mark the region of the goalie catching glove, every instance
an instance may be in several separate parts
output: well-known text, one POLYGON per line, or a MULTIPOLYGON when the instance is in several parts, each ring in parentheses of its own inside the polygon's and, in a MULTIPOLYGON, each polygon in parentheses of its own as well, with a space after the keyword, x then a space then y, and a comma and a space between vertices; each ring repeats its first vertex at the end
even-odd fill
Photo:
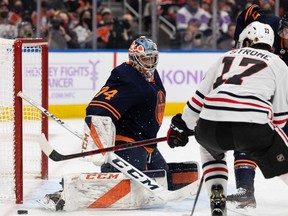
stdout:
POLYGON ((192 135, 194 135, 194 130, 190 130, 187 126, 185 122, 181 117, 182 117, 182 114, 177 113, 179 114, 176 115, 172 118, 170 127, 167 133, 167 139, 168 145, 172 148, 181 146, 185 146, 188 142, 189 141, 188 137, 192 135))

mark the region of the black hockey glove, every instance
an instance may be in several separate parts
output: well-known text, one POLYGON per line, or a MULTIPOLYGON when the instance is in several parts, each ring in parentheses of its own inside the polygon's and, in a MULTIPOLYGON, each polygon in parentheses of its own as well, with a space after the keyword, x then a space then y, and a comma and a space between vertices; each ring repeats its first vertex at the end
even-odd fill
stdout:
POLYGON ((186 124, 181 118, 182 114, 177 114, 172 118, 170 127, 167 133, 167 139, 168 145, 172 148, 180 146, 185 146, 188 142, 189 141, 188 136, 194 135, 194 131, 189 129, 186 124))

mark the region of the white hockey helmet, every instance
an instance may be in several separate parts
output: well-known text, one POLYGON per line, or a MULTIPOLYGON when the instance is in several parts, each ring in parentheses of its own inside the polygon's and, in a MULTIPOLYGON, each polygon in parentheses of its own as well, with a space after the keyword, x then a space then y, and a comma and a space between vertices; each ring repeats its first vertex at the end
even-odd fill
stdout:
POLYGON ((253 21, 255 22, 250 23, 241 33, 239 36, 239 40, 237 43, 236 48, 242 48, 246 38, 247 39, 250 41, 250 46, 261 43, 269 45, 271 47, 273 46, 274 40, 274 32, 270 25, 261 23, 257 21, 253 21))

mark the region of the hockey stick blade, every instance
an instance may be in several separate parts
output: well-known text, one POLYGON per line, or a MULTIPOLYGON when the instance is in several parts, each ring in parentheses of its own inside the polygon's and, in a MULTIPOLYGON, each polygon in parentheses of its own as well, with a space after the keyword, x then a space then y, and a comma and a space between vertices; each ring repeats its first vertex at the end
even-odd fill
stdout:
POLYGON ((149 145, 154 144, 160 142, 166 141, 167 137, 155 138, 140 141, 128 143, 126 143, 119 145, 111 147, 101 149, 97 149, 89 151, 70 154, 65 155, 61 154, 54 149, 52 147, 47 140, 44 134, 42 133, 39 138, 39 140, 40 146, 42 150, 48 157, 54 161, 61 161, 78 158, 86 156, 90 156, 96 154, 114 151, 117 150, 121 150, 133 148, 141 146, 149 145))

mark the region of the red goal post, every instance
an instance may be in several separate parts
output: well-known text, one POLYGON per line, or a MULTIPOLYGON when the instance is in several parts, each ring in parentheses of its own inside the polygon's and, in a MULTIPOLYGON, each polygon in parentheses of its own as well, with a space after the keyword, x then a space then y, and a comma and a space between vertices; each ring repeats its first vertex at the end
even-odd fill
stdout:
POLYGON ((23 203, 23 178, 40 178, 45 179, 48 175, 48 158, 42 153, 38 143, 38 137, 42 132, 48 136, 48 118, 37 109, 16 95, 20 91, 32 98, 48 110, 48 44, 47 40, 41 39, 6 39, 0 38, 0 72, 1 76, 0 83, 0 201, 11 201, 15 200, 16 203, 23 203))

